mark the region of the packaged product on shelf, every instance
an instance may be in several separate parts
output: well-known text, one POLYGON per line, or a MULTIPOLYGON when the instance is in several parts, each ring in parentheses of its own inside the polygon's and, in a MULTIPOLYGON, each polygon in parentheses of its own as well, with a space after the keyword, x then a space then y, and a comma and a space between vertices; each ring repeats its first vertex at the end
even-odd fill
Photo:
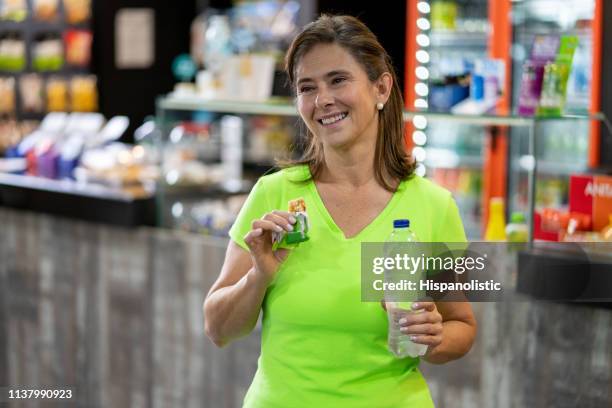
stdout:
POLYGON ((32 65, 34 70, 41 71, 57 71, 61 69, 64 63, 62 42, 56 33, 40 34, 32 48, 32 65))
POLYGON ((544 77, 542 84, 542 92, 540 98, 540 102, 537 111, 539 115, 548 116, 560 116, 564 109, 567 92, 567 84, 571 68, 575 50, 578 44, 578 36, 562 36, 557 56, 554 62, 550 62, 545 66, 544 77))
POLYGON ((87 22, 91 16, 91 0, 63 0, 64 10, 65 14, 67 23, 72 24, 79 24, 87 22))
POLYGON ((242 178, 243 156, 242 148, 243 132, 243 119, 237 116, 231 115, 224 115, 221 120, 221 160, 225 178, 223 183, 226 189, 230 191, 238 191, 242 186, 242 178))
POLYGON ((498 101, 503 95, 505 91, 505 61, 497 59, 477 59, 474 64, 471 75, 471 80, 469 93, 470 97, 452 107, 451 112, 457 114, 483 114, 494 109, 498 101))
POLYGON ((570 182, 569 205, 570 211, 583 214, 592 218, 593 231, 599 231, 608 225, 609 220, 609 216, 612 212, 612 176, 598 175, 570 175, 570 182))
POLYGON ((0 70, 9 71, 14 71, 16 72, 25 69, 26 64, 25 45, 24 41, 19 33, 9 33, 4 34, 0 40, 0 70))
POLYGON ((92 32, 87 30, 67 30, 64 34, 64 38, 66 53, 66 60, 67 64, 80 67, 86 67, 90 64, 91 56, 92 32))
POLYGON ((74 176, 78 181, 99 183, 114 187, 122 188, 136 196, 147 195, 152 186, 157 180, 159 176, 159 171, 157 167, 148 163, 147 158, 143 156, 144 151, 141 146, 135 146, 114 142, 102 147, 87 150, 82 154, 79 167, 75 169, 74 176))
POLYGON ((26 0, 4 0, 0 2, 0 18, 4 20, 8 20, 20 22, 25 20, 27 18, 28 10, 26 0))
POLYGON ((12 77, 4 77, 0 79, 0 114, 13 114, 15 111, 15 79, 12 77))
POLYGON ((96 77, 92 75, 87 75, 85 76, 75 76, 70 81, 70 85, 71 105, 72 111, 79 112, 94 112, 98 110, 98 104, 97 81, 96 77))
POLYGON ((64 112, 68 110, 68 85, 65 79, 57 77, 52 77, 48 79, 46 86, 47 111, 54 112, 64 112))
POLYGON ((435 30, 455 30, 458 11, 458 7, 455 1, 449 0, 438 0, 431 3, 431 16, 432 28, 435 30))
POLYGON ((465 99, 469 97, 469 76, 467 74, 452 76, 446 76, 442 81, 432 81, 430 85, 429 106, 430 110, 435 111, 447 111, 465 99))
POLYGON ((33 0, 33 10, 34 18, 41 21, 55 21, 58 17, 58 6, 59 0, 33 0))
POLYGON ((19 79, 19 86, 21 101, 21 107, 24 112, 41 112, 44 108, 43 85, 43 78, 37 74, 24 74, 19 79))
MULTIPOLYGON (((224 180, 224 172, 219 162, 221 154, 221 132, 218 124, 194 122, 182 122, 170 131, 168 142, 164 145, 163 162, 163 171, 166 183, 174 187, 198 188, 220 183, 224 180)), ((143 132, 154 132, 154 130, 140 129, 136 137, 143 142, 143 132)))
POLYGON ((74 171, 78 166, 80 157, 82 153, 84 145, 84 139, 78 135, 74 135, 66 140, 62 145, 59 151, 59 155, 57 163, 57 179, 74 179, 74 171))
POLYGON ((518 111, 519 115, 531 116, 535 114, 540 100, 544 75, 545 66, 554 60, 559 43, 559 36, 545 35, 547 36, 536 36, 533 45, 529 59, 525 61, 522 72, 518 111))
POLYGON ((248 128, 249 132, 247 140, 247 151, 244 157, 248 160, 264 164, 272 163, 277 158, 282 158, 289 150, 294 131, 283 118, 272 116, 256 116, 251 118, 248 128))
MULTIPOLYGON (((16 145, 19 141, 20 138, 17 123, 14 119, 8 119, 4 120, 0 120, 0 156, 8 150, 12 146, 16 145)), ((12 156, 11 154, 6 156, 12 156)))
POLYGON ((289 44, 299 27, 297 20, 300 5, 298 1, 286 1, 282 2, 270 1, 262 1, 260 2, 237 2, 231 11, 233 35, 232 42, 238 53, 244 53, 250 51, 257 51, 277 49, 279 44, 289 44))
POLYGON ((172 207, 172 215, 174 219, 175 227, 182 229, 214 236, 227 236, 227 234, 246 199, 247 195, 242 194, 230 196, 224 199, 206 199, 189 206, 180 203, 175 203, 172 207))

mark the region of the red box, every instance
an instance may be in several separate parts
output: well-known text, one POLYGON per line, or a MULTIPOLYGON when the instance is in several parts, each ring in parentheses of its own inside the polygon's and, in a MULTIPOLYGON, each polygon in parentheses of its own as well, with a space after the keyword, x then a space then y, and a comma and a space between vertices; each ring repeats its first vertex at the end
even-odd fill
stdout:
POLYGON ((591 216, 593 225, 593 231, 599 231, 609 224, 609 215, 612 214, 612 177, 608 176, 590 175, 570 175, 569 202, 569 208, 570 212, 579 212, 591 216))

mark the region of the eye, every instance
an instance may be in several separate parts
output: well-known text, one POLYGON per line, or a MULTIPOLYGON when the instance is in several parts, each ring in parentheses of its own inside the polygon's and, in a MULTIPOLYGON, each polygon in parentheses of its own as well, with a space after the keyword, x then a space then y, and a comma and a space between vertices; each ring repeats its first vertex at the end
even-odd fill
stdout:
POLYGON ((312 86, 304 85, 299 88, 299 92, 300 94, 309 92, 313 90, 315 88, 312 86))
POLYGON ((336 77, 332 80, 332 84, 338 84, 343 82, 347 79, 345 77, 339 76, 341 77, 336 77))

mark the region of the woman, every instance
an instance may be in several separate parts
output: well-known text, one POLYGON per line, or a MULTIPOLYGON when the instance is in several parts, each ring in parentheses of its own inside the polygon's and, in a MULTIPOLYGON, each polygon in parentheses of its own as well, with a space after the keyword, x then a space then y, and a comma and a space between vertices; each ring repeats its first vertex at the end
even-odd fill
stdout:
MULTIPOLYGON (((302 159, 274 174, 259 179, 230 232, 230 241, 221 273, 208 295, 204 306, 206 333, 220 347, 252 330, 262 309, 262 347, 257 372, 243 404, 248 407, 420 407, 433 405, 425 381, 417 369, 419 358, 395 358, 387 349, 387 316, 380 304, 360 302, 360 242, 382 241, 390 234, 394 218, 411 218, 413 229, 421 241, 465 241, 463 227, 454 201, 448 192, 413 174, 413 165, 406 154, 403 140, 402 99, 390 59, 370 30, 357 19, 347 16, 323 16, 309 25, 296 37, 287 53, 286 67, 289 78, 296 91, 297 108, 308 129, 308 146, 302 159), (290 231, 295 220, 285 209, 289 200, 304 198, 309 218, 309 239, 292 249, 273 250, 272 239, 275 232, 290 231)), ((468 303, 417 302, 422 313, 405 313, 401 330, 416 342, 429 345, 424 360, 435 364, 457 359, 469 351, 475 334, 476 324, 468 303)))

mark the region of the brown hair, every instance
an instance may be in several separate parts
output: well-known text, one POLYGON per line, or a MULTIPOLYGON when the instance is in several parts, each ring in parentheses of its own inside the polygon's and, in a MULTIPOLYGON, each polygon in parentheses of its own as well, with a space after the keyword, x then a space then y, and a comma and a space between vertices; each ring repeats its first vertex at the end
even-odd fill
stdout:
MULTIPOLYGON (((317 20, 306 25, 300 34, 296 36, 286 54, 285 67, 291 87, 295 88, 295 70, 301 58, 317 44, 337 44, 347 50, 363 68, 371 82, 375 82, 385 71, 391 74, 393 81, 392 90, 383 110, 379 111, 378 132, 374 160, 375 177, 379 184, 389 191, 393 191, 392 181, 405 179, 412 175, 415 167, 413 162, 407 153, 404 140, 403 101, 396 74, 389 56, 370 29, 355 17, 322 15, 317 20)), ((302 157, 296 160, 279 162, 279 167, 287 167, 303 164, 308 164, 313 178, 317 177, 321 172, 324 160, 321 142, 306 128, 306 145, 302 157)))

